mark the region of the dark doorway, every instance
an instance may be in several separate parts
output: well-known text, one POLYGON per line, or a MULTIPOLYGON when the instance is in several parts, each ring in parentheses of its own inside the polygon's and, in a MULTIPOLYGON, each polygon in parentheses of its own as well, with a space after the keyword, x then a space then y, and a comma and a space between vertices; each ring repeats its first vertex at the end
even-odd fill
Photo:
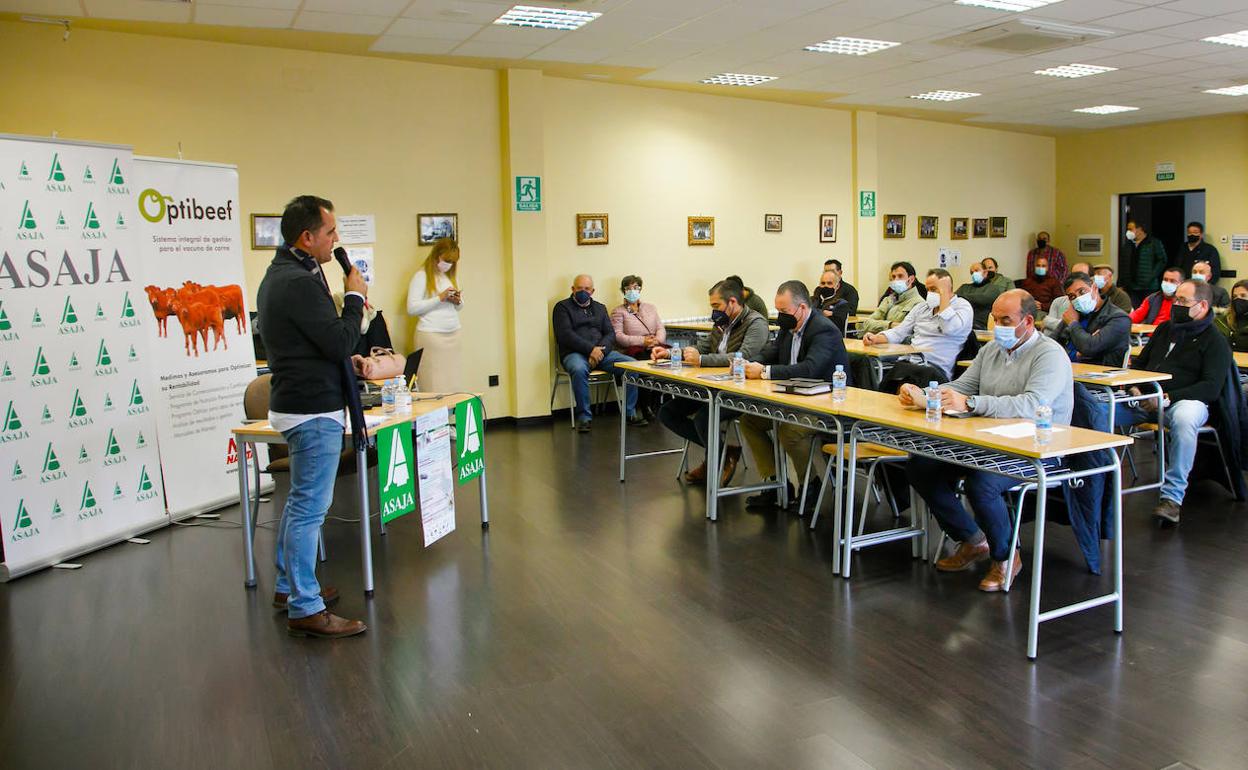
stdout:
MULTIPOLYGON (((1119 194, 1120 205, 1119 220, 1125 232, 1127 221, 1143 222, 1149 234, 1161 241, 1172 264, 1177 262, 1186 240, 1186 226, 1189 221, 1205 221, 1205 190, 1189 190, 1183 191, 1119 194)), ((1126 274, 1133 274, 1135 265, 1126 263, 1122 233, 1118 233, 1120 271, 1126 274)))

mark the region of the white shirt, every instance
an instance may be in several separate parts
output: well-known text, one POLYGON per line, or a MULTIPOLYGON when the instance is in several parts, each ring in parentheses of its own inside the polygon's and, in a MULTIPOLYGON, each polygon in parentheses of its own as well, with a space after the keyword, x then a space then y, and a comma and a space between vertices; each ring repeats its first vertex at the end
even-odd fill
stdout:
POLYGON ((439 295, 446 289, 454 286, 446 274, 435 271, 435 291, 431 296, 427 290, 426 274, 424 269, 419 269, 410 281, 407 302, 407 314, 420 317, 416 329, 426 332, 447 333, 457 331, 461 328, 459 314, 463 305, 439 299, 439 295))
POLYGON ((924 302, 914 307, 899 325, 882 333, 891 344, 900 344, 912 337, 911 344, 928 349, 923 355, 927 362, 941 368, 947 376, 951 375, 958 356, 966 343, 972 327, 974 311, 969 301, 955 295, 943 312, 936 313, 924 302))
MULTIPOLYGON (((811 317, 809 313, 800 327, 794 329, 791 333, 791 343, 789 361, 790 366, 797 364, 798 362, 802 337, 804 333, 804 327, 811 317)), ((771 372, 771 366, 767 364, 764 368, 761 378, 768 380, 772 379, 771 372)), ((811 313, 819 311, 812 310, 811 313)))

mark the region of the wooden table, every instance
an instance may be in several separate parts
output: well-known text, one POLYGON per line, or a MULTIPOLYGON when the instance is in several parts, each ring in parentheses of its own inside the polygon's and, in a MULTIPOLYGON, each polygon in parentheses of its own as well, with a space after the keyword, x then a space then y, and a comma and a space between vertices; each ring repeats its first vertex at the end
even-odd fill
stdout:
POLYGON ((858 355, 870 358, 876 377, 875 385, 878 386, 883 380, 886 370, 885 361, 890 362, 898 358, 913 355, 921 356, 929 350, 927 348, 906 344, 867 345, 860 339, 845 338, 844 343, 847 351, 851 356, 858 355))
MULTIPOLYGON (((355 449, 359 498, 363 582, 365 596, 372 596, 374 592, 367 464, 367 445, 356 445, 355 449)), ((245 463, 240 463, 238 478, 243 522, 245 586, 251 588, 256 586, 256 572, 253 544, 259 505, 258 494, 253 504, 245 463)), ((382 430, 395 425, 414 422, 417 417, 441 409, 449 409, 461 402, 480 397, 467 394, 438 395, 414 392, 411 413, 395 414, 368 428, 367 433, 370 439, 382 430)), ((258 454, 252 450, 255 444, 285 444, 285 438, 266 421, 243 423, 231 430, 239 447, 241 458, 252 455, 256 489, 260 488, 260 472, 258 454)), ((486 478, 484 469, 479 477, 482 529, 488 529, 489 523, 486 478)), ((378 408, 364 412, 369 416, 382 416, 382 410, 378 408)), ((385 535, 385 525, 381 524, 381 534, 385 535)), ((344 435, 350 437, 350 432, 345 430, 344 435)))
POLYGON ((1248 369, 1248 352, 1233 352, 1234 361, 1239 369, 1248 369))

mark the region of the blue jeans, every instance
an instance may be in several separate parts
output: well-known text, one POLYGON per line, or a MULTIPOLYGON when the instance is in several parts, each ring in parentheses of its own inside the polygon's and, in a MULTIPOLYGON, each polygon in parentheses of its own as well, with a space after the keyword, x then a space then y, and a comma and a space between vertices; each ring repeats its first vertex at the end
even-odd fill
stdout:
MULTIPOLYGON (((591 368, 587 357, 577 352, 573 352, 563 356, 562 365, 571 377, 571 386, 575 401, 575 414, 577 419, 587 421, 592 419, 588 379, 591 368)), ((636 360, 617 351, 609 351, 596 368, 608 372, 614 376, 619 373, 614 364, 636 360)), ((629 418, 634 415, 638 396, 637 389, 630 385, 625 388, 626 413, 629 418)))
MULTIPOLYGON (((1197 447, 1197 431, 1207 423, 1209 415, 1207 404, 1194 400, 1183 400, 1171 404, 1165 411, 1165 426, 1168 430, 1166 468, 1160 496, 1180 504, 1183 502, 1190 472, 1193 466, 1197 447)), ((1117 404, 1115 418, 1116 425, 1125 427, 1156 420, 1156 412, 1149 413, 1137 407, 1130 407, 1125 404, 1117 404)))
POLYGON ((1011 520, 1004 493, 1019 482, 1002 475, 970 469, 922 457, 911 456, 906 464, 909 482, 923 499, 945 533, 958 542, 972 541, 981 530, 985 534, 993 561, 1004 561, 1008 558, 1012 532, 1011 520), (959 478, 965 478, 965 492, 974 515, 968 513, 955 493, 959 478))
POLYGON ((317 563, 319 530, 325 519, 331 502, 343 443, 344 427, 335 420, 319 417, 308 421, 282 434, 289 447, 290 469, 290 490, 278 527, 275 551, 276 573, 275 591, 289 594, 288 618, 295 619, 317 614, 325 609, 315 571, 317 563))

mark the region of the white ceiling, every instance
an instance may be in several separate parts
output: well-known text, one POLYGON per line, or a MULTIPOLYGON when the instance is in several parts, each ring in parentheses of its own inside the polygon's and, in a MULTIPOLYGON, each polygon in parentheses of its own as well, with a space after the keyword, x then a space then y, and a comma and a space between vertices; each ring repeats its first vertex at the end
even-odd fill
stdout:
POLYGON ((1201 42, 1203 37, 1248 29, 1248 0, 1064 0, 1022 15, 958 5, 951 0, 576 0, 560 3, 526 0, 528 4, 558 6, 599 12, 604 15, 577 31, 565 32, 498 26, 490 23, 514 3, 495 0, 159 0, 0 0, 0 11, 241 27, 286 28, 376 36, 370 49, 380 52, 578 63, 650 69, 640 80, 691 84, 721 72, 773 75, 778 79, 753 88, 828 93, 830 104, 973 114, 966 121, 1062 128, 1098 127, 1248 111, 1248 98, 1205 94, 1202 90, 1248 83, 1248 49, 1201 42), (953 49, 931 41, 1018 16, 1080 24, 1114 31, 1114 35, 1089 44, 1028 56, 953 49), (803 47, 838 35, 900 41, 902 46, 861 57, 805 52, 803 47), (1070 62, 1117 67, 1117 71, 1074 80, 1033 75, 1032 71, 1070 62), (907 96, 936 89, 979 92, 981 97, 950 103, 915 101, 907 96), (1070 110, 1106 103, 1140 107, 1137 112, 1106 116, 1078 114, 1070 110))

